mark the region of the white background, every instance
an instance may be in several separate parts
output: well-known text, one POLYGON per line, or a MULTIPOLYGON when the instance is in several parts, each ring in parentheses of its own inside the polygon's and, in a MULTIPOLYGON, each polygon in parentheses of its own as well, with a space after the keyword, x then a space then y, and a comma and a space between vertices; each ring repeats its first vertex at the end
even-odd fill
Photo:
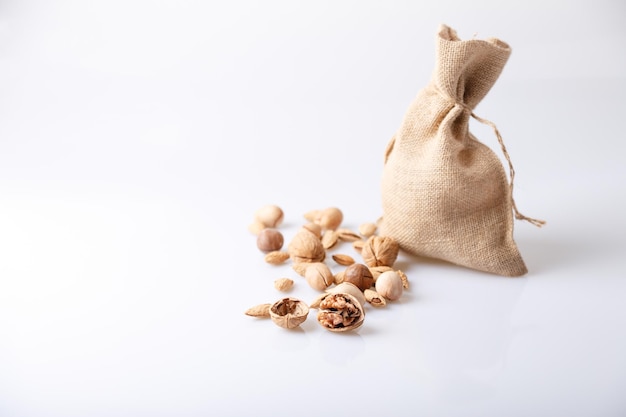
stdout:
MULTIPOLYGON (((626 7, 622 1, 312 1, 110 1, 0 1, 0 416, 258 416, 383 415, 406 416, 626 416, 626 290, 624 196, 624 128, 626 84, 626 7), (440 22, 454 27, 462 39, 497 37, 510 44, 514 51, 499 81, 475 112, 499 125, 516 169, 515 198, 522 213, 548 221, 542 230, 518 221, 514 235, 530 271, 524 278, 503 278, 402 255, 397 264, 408 273, 412 288, 385 310, 368 309, 364 326, 356 333, 339 335, 324 331, 311 316, 299 330, 289 331, 242 314, 248 307, 282 297, 271 285, 276 277, 289 276, 297 282, 290 295, 309 301, 317 294, 289 268, 266 265, 247 227, 256 208, 268 203, 281 205, 287 215, 282 230, 289 241, 308 210, 337 205, 344 211, 346 228, 377 219, 381 213, 380 184, 383 150, 417 91, 427 83, 434 64, 434 38, 440 22)), ((492 130, 473 121, 470 130, 500 154, 492 130)), ((356 255, 348 244, 335 251, 356 255)))

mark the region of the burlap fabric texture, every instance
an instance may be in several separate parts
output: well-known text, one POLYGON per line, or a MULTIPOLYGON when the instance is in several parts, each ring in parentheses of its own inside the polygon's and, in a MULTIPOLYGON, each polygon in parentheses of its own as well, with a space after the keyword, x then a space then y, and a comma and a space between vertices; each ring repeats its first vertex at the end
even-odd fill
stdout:
POLYGON ((441 24, 436 39, 436 64, 431 80, 410 105, 399 128, 387 146, 382 179, 382 209, 381 234, 395 238, 403 250, 416 255, 439 259, 474 269, 505 276, 519 276, 526 273, 527 269, 513 238, 513 211, 517 218, 529 220, 537 225, 544 223, 519 214, 512 196, 513 168, 501 137, 494 124, 475 115, 473 110, 496 82, 511 53, 510 46, 498 39, 484 39, 460 40, 454 30, 441 24), (469 121, 471 117, 493 128, 509 164, 511 183, 498 156, 469 132, 469 121))

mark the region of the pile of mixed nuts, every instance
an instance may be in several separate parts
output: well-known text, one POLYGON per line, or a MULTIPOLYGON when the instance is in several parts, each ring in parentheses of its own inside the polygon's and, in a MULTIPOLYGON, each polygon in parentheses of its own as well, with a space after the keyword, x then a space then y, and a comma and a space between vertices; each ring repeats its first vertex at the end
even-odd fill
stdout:
MULTIPOLYGON (((303 214, 306 221, 287 245, 287 249, 283 250, 285 240, 283 235, 278 229, 284 218, 284 211, 276 205, 267 205, 256 211, 249 230, 257 236, 257 248, 265 254, 265 262, 274 265, 281 265, 291 260, 294 271, 305 279, 312 288, 322 293, 309 304, 292 297, 284 297, 272 304, 266 303, 249 308, 244 314, 254 317, 267 317, 281 327, 290 329, 297 327, 306 320, 310 309, 318 309, 317 322, 328 331, 343 332, 359 328, 364 323, 366 302, 375 307, 385 307, 388 301, 398 300, 409 285, 406 274, 393 268, 399 253, 399 245, 392 238, 376 235, 378 226, 374 223, 365 223, 360 225, 357 232, 341 227, 343 220, 343 212, 335 207, 311 211, 303 214), (335 263, 346 268, 335 274, 326 263, 327 251, 336 246, 340 242, 349 242, 362 260, 361 264, 348 254, 333 254, 332 258, 335 263)), ((288 291, 295 285, 291 278, 279 278, 274 281, 275 288, 280 291, 288 291)))

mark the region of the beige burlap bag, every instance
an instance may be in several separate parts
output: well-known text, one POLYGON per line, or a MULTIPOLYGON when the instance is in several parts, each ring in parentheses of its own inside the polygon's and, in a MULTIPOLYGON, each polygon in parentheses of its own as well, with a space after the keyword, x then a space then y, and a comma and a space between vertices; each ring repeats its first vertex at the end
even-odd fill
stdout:
POLYGON ((436 40, 436 67, 428 85, 420 91, 409 107, 399 129, 387 146, 382 181, 382 199, 383 213, 380 232, 397 240, 403 250, 416 255, 439 259, 474 269, 506 276, 520 276, 528 271, 513 239, 513 215, 539 225, 544 222, 525 217, 518 212, 512 196, 514 171, 500 134, 494 124, 475 115, 473 110, 495 83, 511 53, 510 47, 499 39, 473 40, 461 41, 450 27, 441 25, 436 40), (509 165, 511 184, 497 155, 469 132, 470 116, 493 128, 509 165))

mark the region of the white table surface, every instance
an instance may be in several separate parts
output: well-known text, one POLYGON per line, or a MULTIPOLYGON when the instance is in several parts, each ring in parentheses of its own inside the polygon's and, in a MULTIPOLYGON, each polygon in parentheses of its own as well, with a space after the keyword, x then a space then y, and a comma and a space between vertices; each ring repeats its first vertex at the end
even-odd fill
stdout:
MULTIPOLYGON (((0 416, 265 416, 382 415, 405 416, 626 416, 626 316, 624 120, 626 116, 625 7, 619 1, 555 2, 436 2, 152 2, 130 1, 3 2, 0 6, 0 416), (297 282, 290 295, 310 302, 317 293, 287 265, 276 267, 266 264, 247 228, 257 207, 276 203, 285 210, 284 236, 290 240, 308 210, 336 206, 344 211, 346 228, 375 220, 381 214, 380 185, 383 151, 415 93, 427 82, 434 63, 434 37, 439 23, 449 23, 463 38, 496 36, 511 44, 514 51, 498 83, 475 112, 499 125, 516 169, 515 198, 523 214, 548 220, 543 229, 517 221, 514 236, 530 271, 524 278, 503 278, 401 254, 398 263, 410 277, 411 289, 385 309, 367 308, 366 321, 358 332, 337 335, 324 330, 311 318, 292 332, 242 314, 249 306, 280 299, 272 280, 286 275, 297 282)), ((501 156, 491 130, 472 121, 471 130, 501 156)), ((333 251, 357 256, 347 244, 333 251)))

